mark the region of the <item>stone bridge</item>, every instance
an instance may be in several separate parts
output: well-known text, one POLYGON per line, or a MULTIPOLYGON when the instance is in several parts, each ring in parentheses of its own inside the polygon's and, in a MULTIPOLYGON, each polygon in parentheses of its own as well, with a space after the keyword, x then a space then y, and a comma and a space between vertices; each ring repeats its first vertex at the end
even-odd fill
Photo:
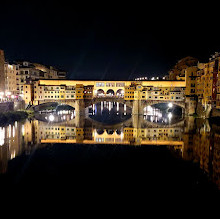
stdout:
POLYGON ((172 103, 172 104, 180 107, 185 110, 186 106, 185 101, 180 101, 160 100, 126 100, 123 98, 115 96, 111 97, 105 97, 95 97, 92 99, 74 99, 70 100, 66 99, 62 100, 56 100, 48 102, 46 101, 41 101, 40 100, 39 105, 35 106, 35 110, 39 110, 40 106, 44 104, 46 105, 49 104, 54 104, 54 103, 62 105, 63 104, 69 105, 75 108, 77 114, 78 112, 82 113, 84 109, 92 105, 97 103, 106 101, 107 102, 117 102, 123 104, 127 104, 125 105, 131 108, 132 108, 132 114, 137 114, 142 115, 144 112, 144 108, 148 106, 151 106, 156 104, 165 103, 172 103))

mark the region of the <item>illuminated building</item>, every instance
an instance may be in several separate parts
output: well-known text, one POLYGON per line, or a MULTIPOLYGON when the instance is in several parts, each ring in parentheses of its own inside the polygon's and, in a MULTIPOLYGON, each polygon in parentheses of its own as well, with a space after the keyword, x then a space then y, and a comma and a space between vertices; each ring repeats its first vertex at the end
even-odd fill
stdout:
POLYGON ((0 78, 1 76, 0 85, 0 92, 5 92, 5 77, 4 68, 5 60, 4 51, 2 50, 0 50, 0 78))
POLYGON ((112 98, 123 99, 127 101, 139 100, 166 101, 178 101, 183 102, 185 93, 185 81, 144 81, 140 82, 128 81, 88 81, 66 80, 38 80, 33 83, 33 85, 24 85, 24 98, 26 105, 36 105, 47 102, 66 101, 70 102, 74 100, 78 100, 100 98, 112 98))
POLYGON ((32 63, 27 61, 18 61, 11 63, 5 61, 4 52, 3 50, 0 50, 0 78, 1 76, 0 85, 0 92, 4 92, 4 94, 10 93, 10 95, 16 95, 23 94, 24 92, 24 85, 32 84, 34 80, 45 79, 65 79, 66 77, 66 72, 63 71, 55 68, 51 66, 48 67, 44 65, 36 63, 32 63))
POLYGON ((4 66, 5 78, 5 92, 6 94, 9 93, 13 95, 18 95, 19 93, 19 87, 17 85, 17 77, 16 77, 18 74, 18 65, 14 64, 9 64, 7 61, 4 66))
POLYGON ((196 66, 198 62, 198 59, 188 56, 189 57, 186 57, 178 61, 176 65, 169 71, 169 80, 185 80, 185 70, 189 67, 196 66))

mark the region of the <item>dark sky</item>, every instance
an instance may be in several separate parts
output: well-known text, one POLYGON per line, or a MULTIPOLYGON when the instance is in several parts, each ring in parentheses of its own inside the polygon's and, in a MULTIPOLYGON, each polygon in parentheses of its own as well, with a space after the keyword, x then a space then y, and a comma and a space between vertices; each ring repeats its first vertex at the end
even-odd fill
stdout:
POLYGON ((0 3, 0 16, 1 20, 0 33, 0 49, 5 50, 6 58, 10 61, 19 59, 23 59, 48 65, 56 66, 67 71, 70 79, 133 79, 138 76, 163 76, 180 59, 186 56, 193 56, 202 61, 207 61, 211 54, 220 50, 219 35, 219 15, 215 13, 215 4, 208 8, 207 5, 197 5, 193 6, 191 2, 173 2, 170 6, 167 2, 163 4, 158 1, 153 4, 146 1, 144 5, 132 3, 129 6, 128 3, 121 4, 108 1, 95 5, 94 2, 90 5, 85 1, 78 5, 73 1, 55 3, 55 1, 50 3, 42 2, 32 3, 32 1, 18 1, 18 4, 7 0, 7 3, 0 3))

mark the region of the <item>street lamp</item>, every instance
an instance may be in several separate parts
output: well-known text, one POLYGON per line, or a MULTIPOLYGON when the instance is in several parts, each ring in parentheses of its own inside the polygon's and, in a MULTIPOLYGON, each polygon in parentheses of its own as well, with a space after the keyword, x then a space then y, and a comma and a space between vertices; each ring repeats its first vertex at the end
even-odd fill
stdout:
POLYGON ((173 107, 173 104, 172 103, 168 103, 168 107, 171 108, 173 107))
POLYGON ((49 117, 49 121, 53 122, 55 118, 53 115, 50 115, 49 117))

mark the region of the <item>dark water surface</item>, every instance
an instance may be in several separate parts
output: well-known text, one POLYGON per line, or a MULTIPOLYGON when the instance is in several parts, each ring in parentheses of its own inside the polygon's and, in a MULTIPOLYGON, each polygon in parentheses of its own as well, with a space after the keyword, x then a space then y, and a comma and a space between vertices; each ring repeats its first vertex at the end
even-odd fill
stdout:
POLYGON ((220 182, 220 137, 219 126, 211 123, 207 120, 197 119, 193 117, 181 118, 177 121, 164 124, 149 121, 143 116, 131 116, 117 124, 101 124, 90 116, 82 116, 78 117, 72 114, 53 115, 53 121, 47 119, 51 116, 47 114, 38 115, 36 119, 19 122, 0 128, 0 185, 7 198, 12 195, 19 197, 26 194, 31 200, 35 195, 50 198, 57 195, 68 196, 75 199, 84 197, 87 201, 95 197, 106 200, 112 199, 116 201, 121 198, 125 201, 132 197, 134 201, 141 197, 145 199, 150 196, 157 197, 163 197, 173 195, 195 197, 199 194, 206 194, 210 196, 219 196, 220 182))

